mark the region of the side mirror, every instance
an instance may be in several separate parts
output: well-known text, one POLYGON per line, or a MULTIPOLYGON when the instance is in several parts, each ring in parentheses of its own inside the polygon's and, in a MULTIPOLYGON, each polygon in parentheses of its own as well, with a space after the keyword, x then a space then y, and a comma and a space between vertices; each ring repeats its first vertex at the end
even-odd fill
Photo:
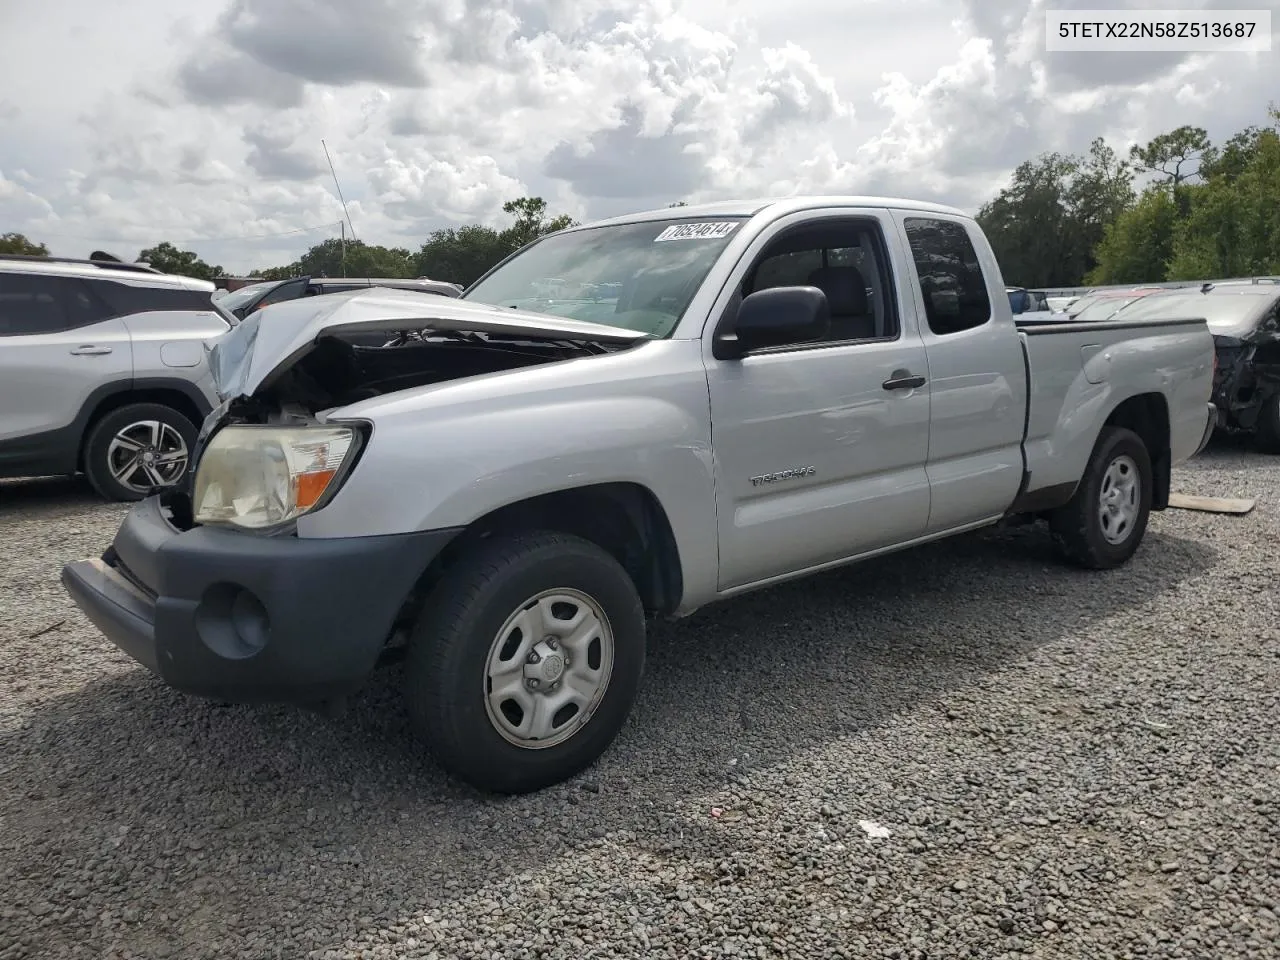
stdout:
POLYGON ((717 344, 715 355, 721 359, 737 359, 752 350, 818 341, 828 333, 830 322, 830 311, 826 296, 819 288, 807 286, 767 288, 747 296, 740 304, 732 328, 733 339, 726 339, 717 344))

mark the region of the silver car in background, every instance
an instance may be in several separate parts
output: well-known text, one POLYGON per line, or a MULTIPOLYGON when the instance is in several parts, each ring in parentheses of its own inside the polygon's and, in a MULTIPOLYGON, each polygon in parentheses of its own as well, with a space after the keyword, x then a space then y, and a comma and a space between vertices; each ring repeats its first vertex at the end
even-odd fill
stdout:
POLYGON ((99 494, 114 501, 135 501, 185 478, 199 425, 219 402, 208 367, 206 346, 231 329, 233 319, 212 304, 213 283, 161 273, 143 264, 0 255, 0 477, 85 474, 99 494))

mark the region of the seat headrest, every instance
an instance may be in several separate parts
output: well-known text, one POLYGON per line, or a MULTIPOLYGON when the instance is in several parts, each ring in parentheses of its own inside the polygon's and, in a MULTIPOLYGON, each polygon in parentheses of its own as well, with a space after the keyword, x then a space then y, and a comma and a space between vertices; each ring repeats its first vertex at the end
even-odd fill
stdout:
POLYGON ((870 312, 869 308, 865 280, 856 266, 827 266, 816 269, 809 274, 808 283, 822 290, 827 297, 832 315, 862 315, 870 312))
POLYGON ((681 297, 691 280, 687 268, 667 266, 662 266, 639 271, 623 281, 615 307, 615 313, 655 306, 665 300, 675 300, 681 297))

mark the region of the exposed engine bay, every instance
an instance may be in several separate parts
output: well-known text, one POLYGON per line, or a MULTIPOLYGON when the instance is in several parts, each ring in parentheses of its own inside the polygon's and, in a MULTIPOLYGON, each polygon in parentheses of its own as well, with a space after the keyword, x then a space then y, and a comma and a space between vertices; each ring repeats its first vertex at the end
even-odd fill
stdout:
POLYGON ((239 420, 267 422, 280 413, 301 412, 306 415, 411 388, 609 352, 618 346, 569 341, 504 338, 486 334, 461 332, 437 333, 427 330, 396 334, 380 345, 372 344, 370 334, 325 336, 308 353, 252 398, 233 402, 226 413, 239 420))

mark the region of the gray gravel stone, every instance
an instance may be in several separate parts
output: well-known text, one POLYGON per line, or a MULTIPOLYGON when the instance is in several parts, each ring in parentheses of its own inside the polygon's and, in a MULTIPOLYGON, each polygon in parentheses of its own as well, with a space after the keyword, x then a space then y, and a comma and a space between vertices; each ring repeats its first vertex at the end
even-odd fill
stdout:
POLYGON ((376 681, 341 721, 287 708, 223 706, 169 691, 102 640, 64 595, 56 577, 62 561, 102 551, 124 512, 65 482, 0 483, 0 889, 0 957, 540 958, 1188 957, 1275 958, 1280 937, 1280 654, 1276 584, 1280 569, 1280 461, 1221 443, 1174 475, 1186 493, 1259 497, 1258 511, 1243 519, 1175 511, 1153 517, 1148 543, 1127 569, 1096 576, 1059 565, 1042 528, 989 533, 894 556, 731 602, 655 631, 647 680, 633 720, 609 754, 580 781, 514 800, 481 797, 444 779, 409 737, 394 672, 376 681))

